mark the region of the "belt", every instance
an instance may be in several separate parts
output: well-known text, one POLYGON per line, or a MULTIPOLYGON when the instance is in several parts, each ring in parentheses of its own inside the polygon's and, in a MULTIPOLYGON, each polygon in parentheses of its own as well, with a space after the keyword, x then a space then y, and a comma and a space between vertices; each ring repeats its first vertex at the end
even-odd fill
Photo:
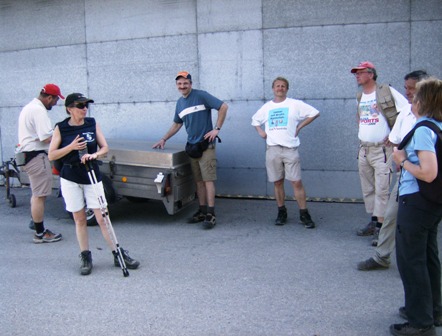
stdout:
POLYGON ((374 147, 385 146, 385 143, 383 141, 379 142, 372 142, 360 141, 360 146, 363 147, 374 147))

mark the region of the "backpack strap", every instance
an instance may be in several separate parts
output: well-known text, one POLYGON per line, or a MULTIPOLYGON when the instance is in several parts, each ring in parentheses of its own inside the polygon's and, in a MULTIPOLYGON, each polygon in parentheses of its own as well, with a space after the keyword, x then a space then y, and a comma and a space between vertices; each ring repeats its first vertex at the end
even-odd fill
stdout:
POLYGON ((442 130, 434 123, 428 120, 424 120, 417 123, 413 128, 404 138, 401 142, 398 147, 399 150, 403 149, 406 146, 413 136, 416 129, 422 126, 424 126, 430 128, 440 139, 442 142, 442 130))

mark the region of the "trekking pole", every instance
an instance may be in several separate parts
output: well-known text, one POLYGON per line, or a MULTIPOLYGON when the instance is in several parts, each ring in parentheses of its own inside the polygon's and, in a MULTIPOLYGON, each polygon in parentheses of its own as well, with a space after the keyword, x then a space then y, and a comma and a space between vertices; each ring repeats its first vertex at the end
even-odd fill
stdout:
POLYGON ((95 194, 98 199, 102 216, 109 234, 111 240, 115 246, 117 255, 116 255, 124 276, 125 277, 130 276, 124 260, 122 250, 118 242, 112 225, 109 216, 109 214, 105 205, 105 199, 104 195, 97 190, 97 183, 98 183, 91 161, 86 161, 85 166, 95 194))

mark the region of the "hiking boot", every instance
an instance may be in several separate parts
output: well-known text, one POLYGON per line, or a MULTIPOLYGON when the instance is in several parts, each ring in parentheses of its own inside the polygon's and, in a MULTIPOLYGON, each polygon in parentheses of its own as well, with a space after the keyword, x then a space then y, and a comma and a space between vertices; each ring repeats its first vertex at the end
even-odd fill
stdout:
POLYGON ((81 275, 88 275, 91 273, 93 265, 92 266, 92 261, 91 252, 88 250, 84 250, 86 251, 82 251, 80 255, 81 261, 80 271, 81 275))
POLYGON ((374 234, 376 226, 376 223, 372 221, 371 221, 363 228, 358 230, 357 233, 358 236, 370 236, 374 234))
MULTIPOLYGON (((128 251, 121 248, 122 256, 127 268, 130 269, 137 269, 140 264, 139 261, 137 261, 133 259, 129 256, 128 251)), ((119 267, 120 267, 120 264, 118 260, 117 253, 116 251, 112 251, 114 258, 114 266, 119 267)))
POLYGON ((37 244, 42 243, 50 243, 59 241, 62 239, 62 235, 60 234, 56 234, 52 232, 48 229, 47 229, 42 233, 44 234, 39 235, 35 233, 34 235, 33 242, 37 244))
POLYGON ((390 268, 387 266, 382 265, 377 262, 372 258, 370 258, 366 260, 359 263, 358 262, 357 269, 363 271, 378 270, 382 270, 390 268))
POLYGON ((192 224, 202 222, 205 220, 206 216, 201 210, 198 210, 197 212, 193 214, 191 218, 188 219, 188 223, 192 224))
POLYGON ((204 221, 203 226, 204 229, 211 229, 215 227, 216 223, 216 217, 210 213, 207 213, 207 214, 204 221))
POLYGON ((35 231, 35 225, 32 219, 31 219, 28 226, 29 228, 30 229, 34 231, 35 231))
MULTIPOLYGON (((441 326, 442 326, 442 313, 433 313, 434 325, 438 327, 441 326)), ((399 308, 399 316, 404 319, 408 321, 408 317, 404 306, 403 306, 399 308)))
POLYGON ((284 209, 278 210, 278 214, 276 219, 275 221, 275 225, 282 225, 286 224, 287 220, 287 211, 284 207, 284 209))
POLYGON ((417 328, 411 327, 408 322, 407 323, 399 324, 394 324, 390 325, 390 332, 392 335, 399 336, 437 336, 435 328, 433 325, 428 327, 419 329, 417 328))
POLYGON ((374 232, 373 234, 373 238, 371 244, 372 246, 376 247, 378 244, 380 228, 376 227, 374 232))
POLYGON ((304 227, 310 229, 315 228, 315 223, 313 222, 309 213, 308 210, 300 210, 300 218, 301 222, 304 224, 304 227))

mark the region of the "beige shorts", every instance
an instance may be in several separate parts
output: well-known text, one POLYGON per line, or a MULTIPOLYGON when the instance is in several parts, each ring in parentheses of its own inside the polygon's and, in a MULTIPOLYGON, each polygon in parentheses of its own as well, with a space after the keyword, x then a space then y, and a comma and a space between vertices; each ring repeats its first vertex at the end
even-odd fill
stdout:
POLYGON ((47 154, 43 153, 40 153, 30 161, 26 165, 22 167, 22 170, 27 173, 30 181, 30 185, 33 196, 38 197, 49 196, 52 192, 53 179, 52 172, 52 168, 49 160, 47 154))
POLYGON ((268 180, 270 182, 275 182, 285 178, 290 181, 297 181, 301 180, 301 163, 298 148, 291 148, 279 146, 267 146, 266 155, 266 165, 268 180))
POLYGON ((204 151, 202 157, 198 159, 190 158, 191 167, 193 175, 195 182, 206 181, 216 181, 217 177, 216 171, 217 167, 216 151, 213 145, 209 145, 208 149, 204 151))
POLYGON ((86 207, 90 209, 100 209, 100 203, 94 189, 95 186, 97 194, 103 196, 103 206, 107 206, 102 182, 100 182, 95 185, 86 185, 80 184, 61 178, 60 179, 60 183, 62 195, 64 199, 67 211, 72 212, 76 212, 81 210, 86 207))

